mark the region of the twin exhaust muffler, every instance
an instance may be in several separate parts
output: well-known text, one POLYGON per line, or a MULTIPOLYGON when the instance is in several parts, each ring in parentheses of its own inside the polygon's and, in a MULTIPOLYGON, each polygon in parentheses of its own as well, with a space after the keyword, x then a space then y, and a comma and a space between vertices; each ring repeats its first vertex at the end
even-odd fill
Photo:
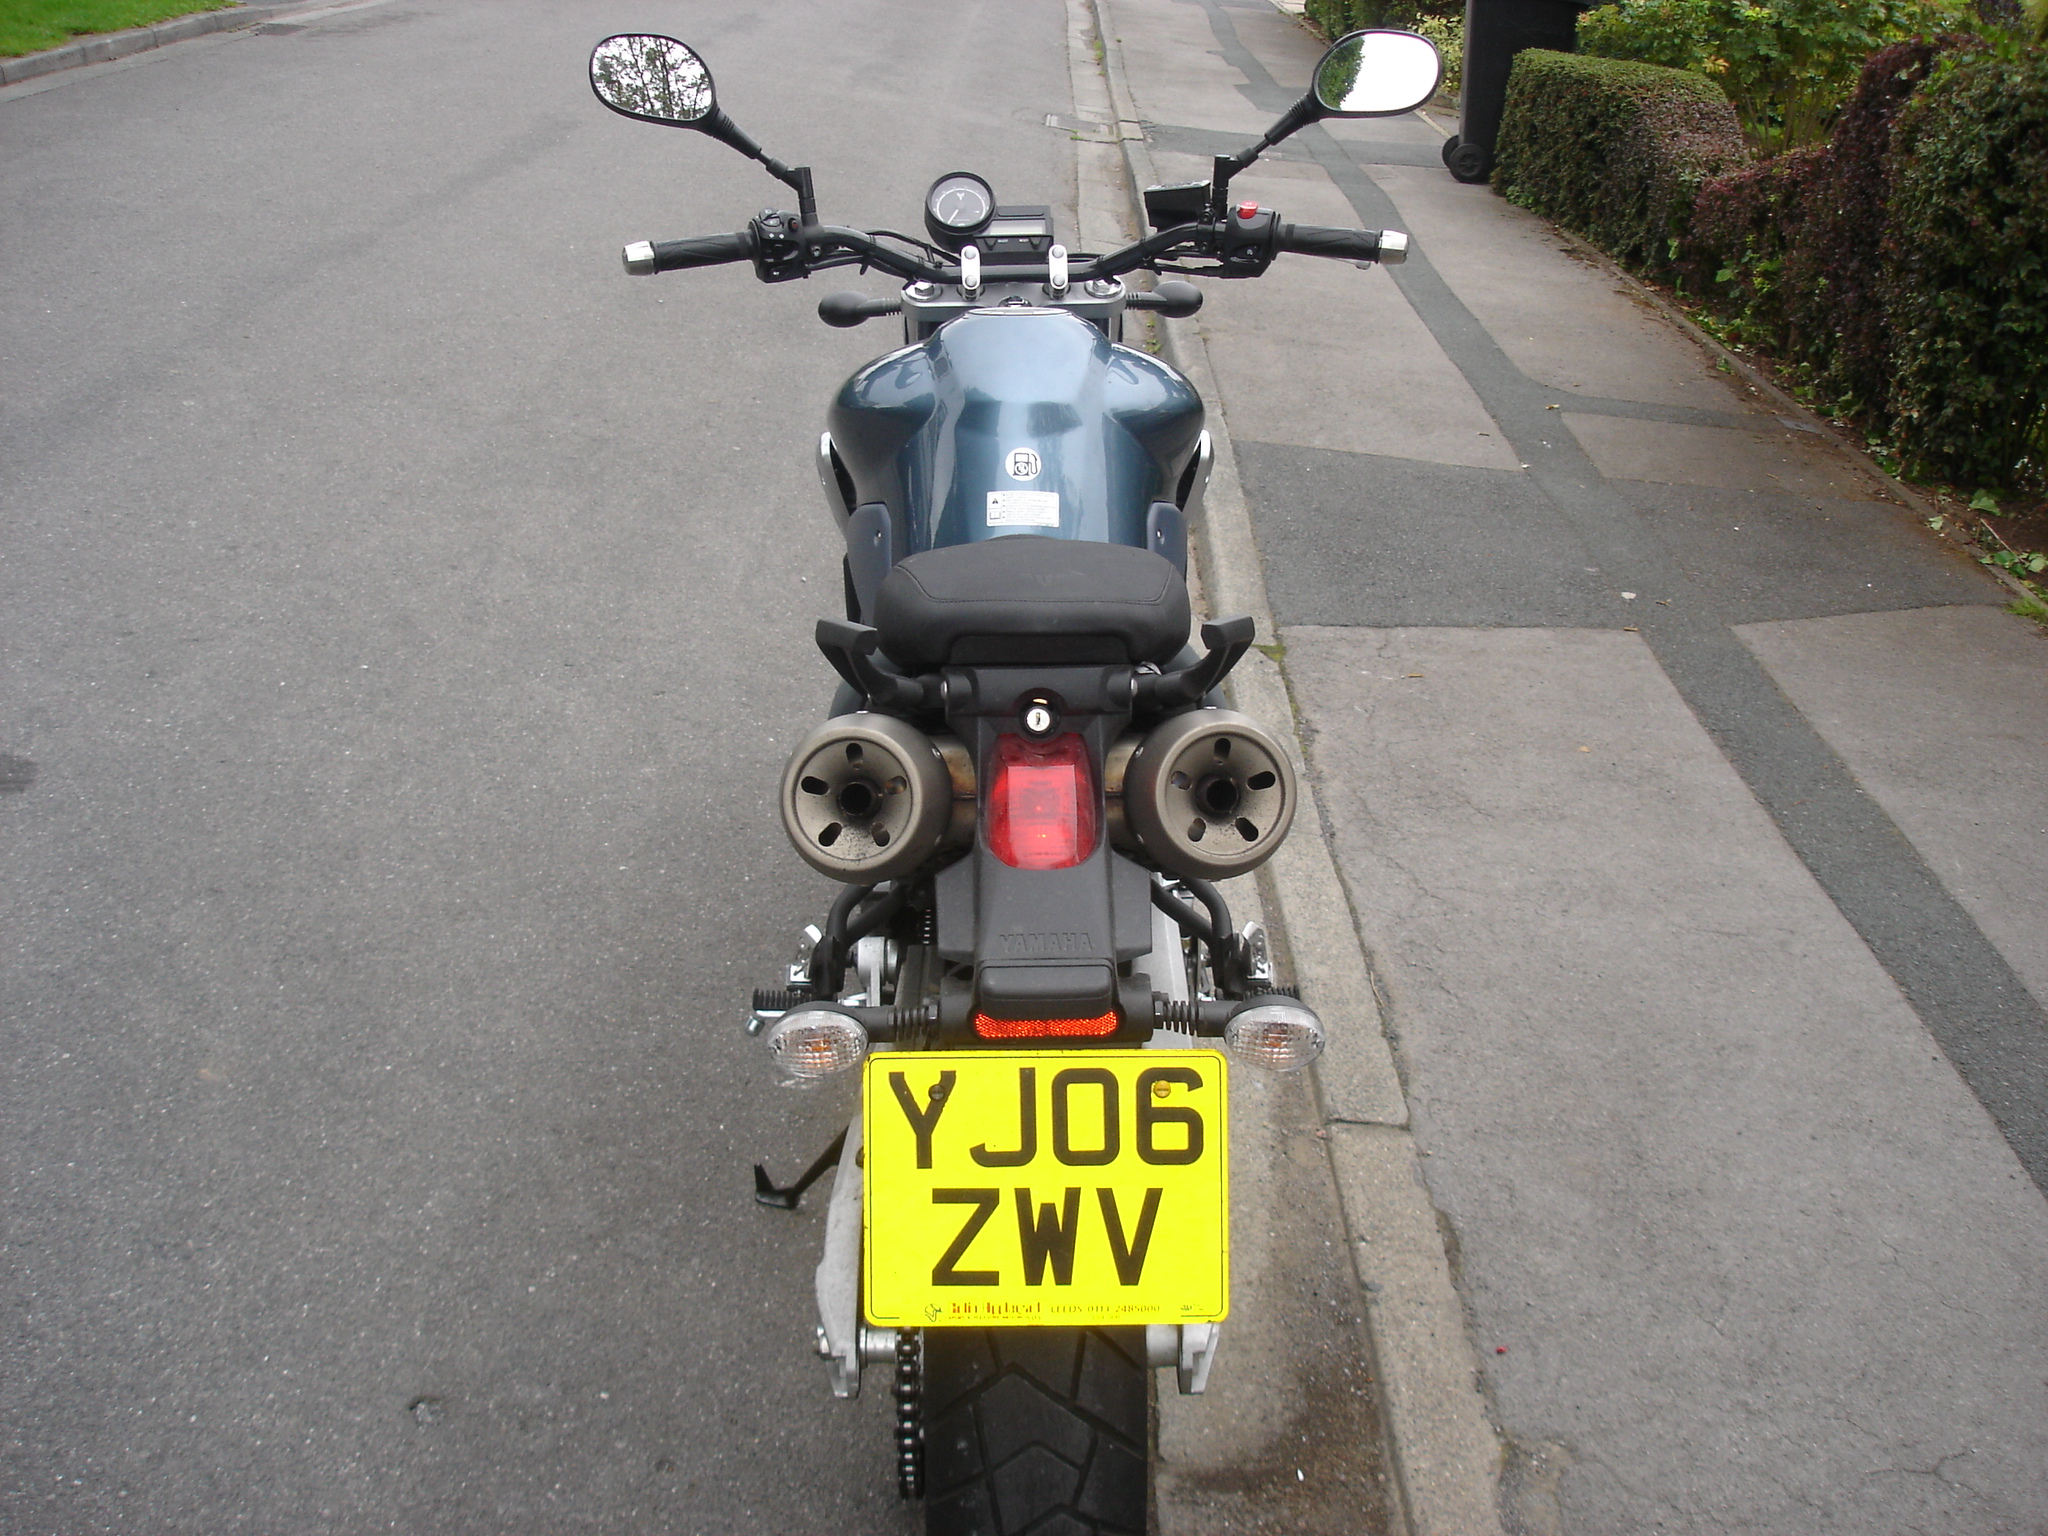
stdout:
MULTIPOLYGON (((814 869, 834 879, 864 885, 906 877, 944 848, 963 846, 973 839, 976 819, 976 769, 968 747, 954 736, 931 736, 892 716, 866 712, 832 718, 811 733, 794 751, 782 777, 780 806, 784 827, 795 849, 814 869)), ((1106 816, 1111 842, 1180 878, 1214 880, 1243 875, 1262 865, 1282 843, 1294 816, 1299 791, 1293 766, 1278 742, 1254 720, 1230 710, 1201 708, 1170 717, 1143 735, 1131 732, 1113 746, 1104 765, 1106 816)))
POLYGON ((792 753, 781 780, 780 807, 785 830, 797 852, 816 870, 836 880, 865 885, 909 876, 944 846, 971 839, 975 812, 975 773, 970 753, 956 737, 932 737, 903 721, 880 713, 864 712, 831 718, 805 738, 792 753))

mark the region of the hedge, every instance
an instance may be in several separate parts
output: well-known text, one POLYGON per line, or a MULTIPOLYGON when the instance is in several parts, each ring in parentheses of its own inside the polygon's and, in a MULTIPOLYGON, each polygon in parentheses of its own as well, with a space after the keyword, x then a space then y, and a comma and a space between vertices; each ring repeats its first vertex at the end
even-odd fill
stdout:
POLYGON ((1421 17, 1456 18, 1461 24, 1465 9, 1461 0, 1305 0, 1305 14, 1327 37, 1334 39, 1354 30, 1384 27, 1414 29, 1421 17))
POLYGON ((1677 259, 1699 189, 1709 178, 1745 163, 1750 157, 1731 104, 1717 86, 1700 74, 1641 63, 1527 49, 1516 55, 1509 81, 1492 180, 1500 194, 1584 236, 1625 261, 1653 272, 1667 272, 1677 259))
POLYGON ((1325 35, 1333 39, 1355 30, 1378 25, 1380 12, 1385 8, 1381 0, 1306 0, 1304 11, 1307 18, 1323 31, 1325 35))
POLYGON ((1720 314, 1736 338, 1784 358, 1822 402, 1888 440, 1915 473, 1968 486, 2004 486, 2048 476, 2048 56, 1953 36, 1896 45, 1872 57, 1830 143, 1722 177, 1700 191, 1677 277, 1720 314))
POLYGON ((1888 409, 1890 434, 1909 467, 1961 483, 1994 487, 2048 478, 2048 50, 1979 52, 1945 61, 1899 115, 1895 131, 1889 225, 1883 247, 1882 294, 1893 347, 1888 409))
POLYGON ((1703 299, 1736 339, 1778 355, 1829 409, 1856 418, 1920 476, 1985 489, 2048 484, 2048 48, 1949 35, 1893 45, 1871 56, 1830 142, 1752 164, 1726 97, 1704 76, 1645 64, 1531 50, 1515 58, 1492 178, 1501 194, 1577 232, 1627 263, 1703 299))
POLYGON ((1718 179, 1701 190, 1680 271, 1687 287, 1720 308, 1739 340, 1768 349, 1801 366, 1810 382, 1839 409, 1856 412, 1882 408, 1890 382, 1892 341, 1880 293, 1891 181, 1893 128, 1901 110, 1943 51, 1976 40, 1949 38, 1898 43, 1871 56, 1830 140, 1718 179))

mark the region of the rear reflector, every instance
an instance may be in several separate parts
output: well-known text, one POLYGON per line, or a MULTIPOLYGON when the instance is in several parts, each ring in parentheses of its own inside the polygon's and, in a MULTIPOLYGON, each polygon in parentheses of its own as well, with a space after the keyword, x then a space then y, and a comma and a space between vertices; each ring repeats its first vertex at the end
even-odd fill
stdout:
POLYGON ((1063 869, 1081 864, 1093 853, 1099 839, 1097 796, 1087 747, 1081 735, 1069 733, 1039 744, 1014 735, 998 736, 993 750, 991 781, 985 797, 985 833, 990 850, 1005 864, 1018 869, 1063 869))
POLYGON ((1079 1037, 1099 1037, 1113 1034, 1118 1026, 1118 1016, 1113 1012, 1090 1018, 1035 1020, 996 1019, 978 1012, 974 1015, 973 1027, 976 1034, 985 1039, 1079 1037))

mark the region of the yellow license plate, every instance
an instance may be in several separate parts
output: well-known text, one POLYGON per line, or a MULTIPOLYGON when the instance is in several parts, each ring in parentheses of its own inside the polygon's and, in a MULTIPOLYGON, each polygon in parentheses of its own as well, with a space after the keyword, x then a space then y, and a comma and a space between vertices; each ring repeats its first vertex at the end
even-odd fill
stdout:
POLYGON ((878 1052, 865 1062, 863 1088, 864 1315, 876 1326, 1094 1326, 1221 1321, 1228 1311, 1227 1088, 1225 1058, 1211 1051, 878 1052))

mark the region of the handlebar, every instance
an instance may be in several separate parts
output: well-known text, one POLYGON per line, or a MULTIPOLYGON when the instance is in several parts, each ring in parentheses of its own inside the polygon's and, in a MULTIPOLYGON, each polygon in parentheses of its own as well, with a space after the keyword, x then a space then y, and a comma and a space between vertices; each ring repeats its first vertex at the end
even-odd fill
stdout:
MULTIPOLYGON (((752 260, 763 280, 776 281, 805 276, 829 266, 858 264, 903 280, 958 285, 964 279, 960 266, 936 264, 883 244, 866 232, 820 225, 797 227, 793 215, 764 216, 746 231, 665 242, 635 242, 622 251, 626 271, 633 276, 752 260)), ((1361 231, 1279 223, 1266 213, 1262 227, 1200 221, 1170 226, 1113 253, 1071 262, 1067 278, 1074 284, 1106 279, 1182 257, 1224 257, 1214 275, 1251 276, 1262 272, 1278 251, 1391 265, 1406 259, 1407 236, 1399 231, 1361 231)), ((985 269, 989 278, 1016 281, 1046 281, 1050 270, 1044 263, 1011 265, 985 269)), ((1181 269, 1202 276, 1212 269, 1181 269)))

